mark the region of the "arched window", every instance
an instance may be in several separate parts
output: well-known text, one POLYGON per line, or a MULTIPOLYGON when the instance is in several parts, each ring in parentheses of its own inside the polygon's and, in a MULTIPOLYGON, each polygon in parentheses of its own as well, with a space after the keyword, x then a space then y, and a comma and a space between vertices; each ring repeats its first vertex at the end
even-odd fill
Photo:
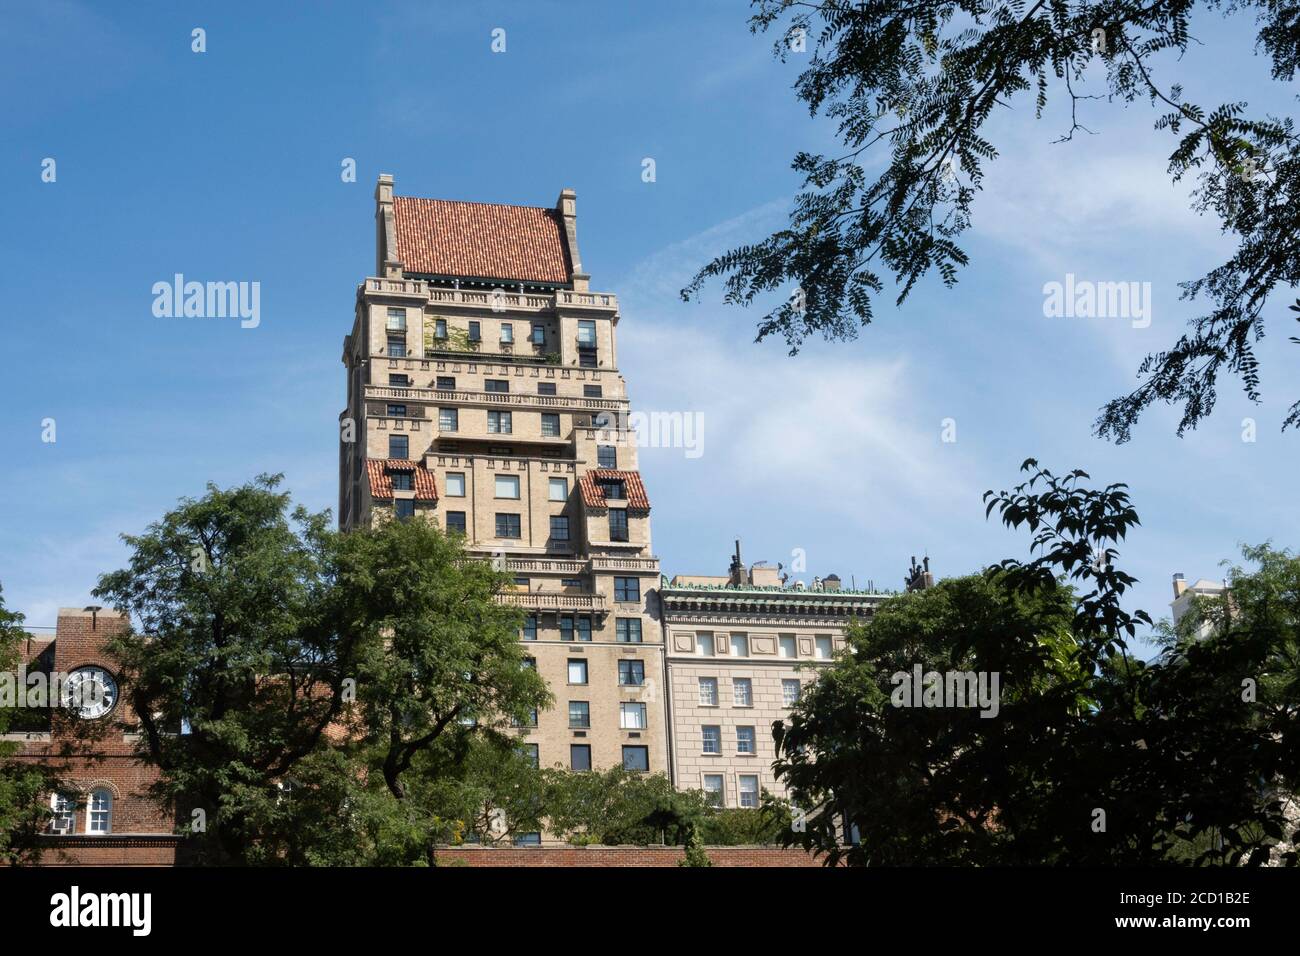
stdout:
POLYGON ((101 788, 93 791, 90 795, 87 805, 87 821, 86 832, 92 834, 106 834, 111 832, 112 795, 109 790, 101 788))
POLYGON ((51 832, 72 832, 74 825, 74 819, 75 803, 70 796, 64 793, 53 793, 51 797, 51 808, 53 815, 50 822, 51 832))

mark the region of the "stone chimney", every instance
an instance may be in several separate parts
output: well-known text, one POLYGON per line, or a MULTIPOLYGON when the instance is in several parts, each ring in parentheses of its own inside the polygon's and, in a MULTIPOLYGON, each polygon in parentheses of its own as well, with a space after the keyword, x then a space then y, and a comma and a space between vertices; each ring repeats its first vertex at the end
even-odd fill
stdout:
POLYGON ((385 277, 396 278, 401 277, 403 269, 401 262, 397 259, 393 197, 394 180, 392 174, 380 173, 375 190, 376 212, 376 277, 385 277))
POLYGON ((837 591, 841 590, 841 580, 838 575, 832 573, 823 579, 822 586, 825 591, 837 591))
POLYGON ((574 291, 588 291, 590 276, 583 270, 578 247, 576 232, 576 192, 571 188, 564 188, 557 199, 556 208, 562 219, 564 227, 564 235, 572 271, 572 283, 574 291))
POLYGON ((1173 574, 1173 589, 1175 599, 1179 598, 1187 589, 1184 575, 1181 571, 1173 574))

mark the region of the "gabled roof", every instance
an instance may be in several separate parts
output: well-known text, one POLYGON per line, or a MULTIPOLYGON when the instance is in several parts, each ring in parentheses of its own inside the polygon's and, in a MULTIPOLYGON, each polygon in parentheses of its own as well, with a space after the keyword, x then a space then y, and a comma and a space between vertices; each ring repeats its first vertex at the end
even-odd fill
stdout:
POLYGON ((572 269, 569 259, 563 219, 557 209, 394 196, 393 200, 396 252, 405 273, 413 274, 555 284, 570 284, 572 269))
POLYGON ((650 505, 644 485, 638 472, 606 469, 593 469, 582 476, 579 482, 584 504, 589 509, 607 509, 608 505, 600 483, 602 479, 623 481, 627 497, 627 507, 629 511, 649 513, 650 505))
POLYGON ((390 499, 394 497, 390 472, 411 472, 414 476, 414 498, 418 501, 436 502, 438 498, 435 479, 431 472, 415 461, 402 459, 367 459, 366 463, 372 499, 390 499))

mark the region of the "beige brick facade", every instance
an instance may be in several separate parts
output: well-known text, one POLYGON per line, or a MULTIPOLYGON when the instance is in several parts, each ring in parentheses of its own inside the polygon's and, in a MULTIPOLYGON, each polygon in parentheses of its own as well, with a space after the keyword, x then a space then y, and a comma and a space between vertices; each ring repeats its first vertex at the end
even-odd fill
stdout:
POLYGON ((524 744, 535 747, 540 765, 668 769, 662 638, 656 598, 660 567, 652 551, 648 502, 639 476, 636 443, 623 427, 630 404, 617 361, 618 300, 613 294, 590 292, 577 249, 575 196, 566 189, 553 209, 411 199, 393 196, 392 177, 381 177, 376 190, 377 273, 358 288, 354 326, 344 342, 343 361, 348 371, 348 404, 341 416, 339 521, 344 528, 365 526, 385 515, 412 514, 462 532, 470 552, 499 562, 516 578, 513 592, 502 597, 530 614, 521 639, 556 697, 556 705, 519 733, 524 744), (399 260, 403 254, 427 269, 457 269, 455 274, 416 273, 399 260), (469 276, 466 263, 489 274, 469 276), (415 468, 414 483, 400 476, 415 468))

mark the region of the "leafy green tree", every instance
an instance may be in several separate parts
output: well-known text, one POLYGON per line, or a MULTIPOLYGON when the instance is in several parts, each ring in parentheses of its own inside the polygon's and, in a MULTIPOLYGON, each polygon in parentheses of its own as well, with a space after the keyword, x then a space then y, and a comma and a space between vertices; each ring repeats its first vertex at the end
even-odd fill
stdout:
POLYGON ((141 756, 161 772, 154 796, 175 807, 195 862, 255 864, 428 863, 433 843, 464 810, 464 799, 491 754, 514 753, 507 726, 549 700, 539 676, 524 665, 516 640, 520 612, 495 602, 505 578, 425 521, 387 522, 376 528, 342 534, 330 528, 329 516, 292 508, 276 477, 262 477, 246 485, 183 501, 143 534, 125 538, 132 552, 128 568, 103 576, 95 593, 131 615, 138 628, 112 642, 141 728, 141 756))
POLYGON ((573 772, 557 768, 545 770, 545 812, 549 829, 575 843, 615 845, 682 844, 708 809, 702 792, 676 790, 664 774, 642 774, 615 767, 605 771, 573 772))
POLYGON ((1235 597, 1223 601, 1224 625, 1207 638, 1175 637, 1150 664, 1131 658, 1126 643, 1148 616, 1124 611, 1121 598, 1134 579, 1115 566, 1116 546, 1139 521, 1122 484, 1090 490, 1083 472, 1055 475, 1027 461, 1032 477, 1012 491, 985 495, 1006 524, 1032 531, 1031 561, 1005 561, 984 573, 892 599, 849 635, 849 651, 808 688, 786 724, 776 724, 777 770, 796 806, 810 808, 805 825, 783 839, 849 864, 1118 864, 1295 862, 1281 849, 1298 780, 1300 702, 1296 693, 1294 568, 1261 551, 1267 585, 1241 575, 1242 606, 1235 597), (900 679, 919 666, 922 672, 972 672, 1000 678, 997 707, 903 706, 900 679), (861 842, 845 846, 844 829, 855 831, 861 842), (1252 700, 1242 690, 1247 678, 1257 690, 1252 700))
MULTIPOLYGON (((58 787, 57 775, 49 765, 13 759, 20 749, 21 744, 0 740, 0 864, 33 863, 40 852, 35 838, 51 816, 46 798, 58 787)), ((6 608, 0 588, 0 671, 14 673, 21 661, 26 632, 23 627, 24 615, 6 608)), ((15 708, 0 708, 0 735, 8 732, 18 714, 15 708)))
MULTIPOLYGON (((969 260, 958 240, 971 223, 986 164, 999 155, 987 125, 997 108, 1030 102, 1041 117, 1051 94, 1069 102, 1072 120, 1063 140, 1086 128, 1079 109, 1145 100, 1156 110, 1155 127, 1178 137, 1167 167, 1173 180, 1196 175, 1195 209, 1216 215, 1237 243, 1231 258, 1182 287, 1184 299, 1208 299, 1209 307, 1177 342, 1141 362, 1139 388, 1106 404, 1095 424, 1098 434, 1124 443, 1143 410, 1157 402, 1182 405, 1179 435, 1212 412, 1220 373, 1239 375, 1246 395, 1257 402, 1262 388, 1253 343, 1262 336, 1271 293, 1300 282, 1300 139, 1290 118, 1247 115, 1246 103, 1198 104, 1185 99, 1180 83, 1165 76, 1194 41, 1191 16, 1256 15, 1258 47, 1270 58, 1273 80, 1291 82, 1300 63, 1300 29, 1291 6, 1259 0, 1244 3, 1042 0, 1032 3, 985 3, 955 0, 902 4, 888 0, 753 0, 752 32, 778 31, 774 52, 783 60, 809 57, 794 86, 799 101, 836 122, 843 150, 832 156, 799 151, 792 166, 805 180, 786 227, 755 244, 732 249, 705 265, 681 295, 688 300, 711 278, 725 277, 726 301, 746 306, 770 292, 794 293, 762 316, 757 338, 781 334, 794 352, 808 335, 849 340, 874 317, 875 299, 892 279, 900 306, 918 282, 934 272, 949 287, 969 260)), ((1299 401, 1289 409, 1283 428, 1300 424, 1299 401)))

